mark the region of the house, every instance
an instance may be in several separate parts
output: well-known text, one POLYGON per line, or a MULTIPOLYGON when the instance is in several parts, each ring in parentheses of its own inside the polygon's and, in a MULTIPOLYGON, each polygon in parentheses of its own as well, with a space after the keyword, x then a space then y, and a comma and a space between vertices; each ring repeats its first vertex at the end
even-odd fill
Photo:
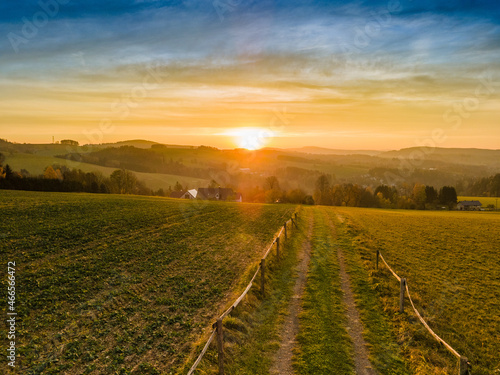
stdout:
POLYGON ((233 189, 229 188, 223 188, 217 187, 219 188, 199 188, 197 196, 198 199, 213 200, 232 201, 242 202, 242 197, 241 193, 236 193, 233 189))
POLYGON ((457 205, 457 210, 476 211, 480 210, 482 205, 480 201, 459 201, 457 205))
POLYGON ((184 191, 175 191, 170 194, 171 199, 172 198, 187 199, 194 199, 197 197, 197 193, 196 189, 190 189, 192 190, 184 191))
POLYGON ((172 193, 171 191, 170 197, 173 198, 182 198, 186 192, 187 191, 173 191, 172 193))
POLYGON ((189 190, 188 191, 189 195, 190 195, 189 199, 196 199, 197 197, 198 191, 195 189, 191 189, 189 190))

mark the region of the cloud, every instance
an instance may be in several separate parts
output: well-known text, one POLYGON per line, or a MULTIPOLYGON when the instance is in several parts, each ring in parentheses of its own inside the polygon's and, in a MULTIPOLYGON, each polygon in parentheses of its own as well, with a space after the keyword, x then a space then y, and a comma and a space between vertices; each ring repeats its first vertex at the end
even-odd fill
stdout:
POLYGON ((4 2, 0 5, 0 52, 2 58, 0 81, 4 87, 0 112, 20 124, 26 123, 76 120, 77 124, 96 121, 109 114, 112 103, 130 95, 150 75, 151 66, 162 82, 158 87, 147 91, 147 97, 124 123, 131 127, 135 120, 161 126, 165 121, 173 126, 228 126, 235 121, 266 123, 268 111, 286 105, 298 115, 295 132, 316 127, 326 132, 329 125, 339 128, 348 124, 365 130, 371 126, 385 127, 399 121, 401 128, 415 126, 415 120, 408 120, 408 114, 423 121, 441 121, 443 108, 472 94, 484 72, 489 72, 496 82, 500 81, 500 46, 499 5, 484 1, 400 1, 400 10, 389 12, 389 1, 242 1, 225 10, 223 20, 211 1, 167 1, 137 0, 101 2, 93 1, 73 2, 60 6, 60 12, 15 52, 6 36, 11 32, 22 34, 23 17, 31 18, 39 9, 38 1, 4 2), (28 120, 25 108, 34 108, 28 120))

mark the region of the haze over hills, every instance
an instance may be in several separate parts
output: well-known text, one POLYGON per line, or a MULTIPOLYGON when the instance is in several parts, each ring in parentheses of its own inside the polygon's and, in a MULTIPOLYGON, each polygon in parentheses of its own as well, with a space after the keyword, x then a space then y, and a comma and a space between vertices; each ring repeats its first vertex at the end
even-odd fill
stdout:
MULTIPOLYGON (((100 147, 111 147, 132 146, 138 148, 151 148, 152 145, 160 145, 171 148, 196 148, 196 146, 185 145, 181 145, 163 144, 157 142, 146 140, 136 139, 138 140, 132 140, 120 141, 112 143, 104 143, 97 145, 100 147)), ((91 145, 94 147, 95 145, 91 145)))
POLYGON ((146 140, 130 140, 108 144, 75 146, 56 144, 18 144, 0 140, 0 151, 5 157, 4 164, 10 164, 15 171, 23 169, 33 175, 41 174, 48 165, 61 165, 86 171, 98 171, 107 177, 116 169, 125 169, 133 171, 152 189, 167 188, 179 181, 183 186, 194 187, 206 185, 213 180, 222 185, 250 187, 264 184, 265 177, 277 176, 281 187, 288 189, 300 188, 312 193, 316 179, 323 174, 330 175, 333 182, 350 183, 374 187, 383 184, 420 183, 439 187, 447 185, 465 184, 467 180, 491 176, 500 172, 500 150, 431 148, 419 147, 391 151, 355 150, 338 150, 315 147, 304 147, 297 149, 286 149, 268 148, 252 151, 244 149, 219 149, 207 146, 166 145, 146 140))
POLYGON ((472 165, 483 165, 495 168, 500 168, 500 150, 471 148, 440 148, 418 147, 411 148, 407 148, 396 151, 390 151, 379 154, 378 156, 384 158, 401 158, 428 159, 445 162, 472 165))
POLYGON ((310 146, 304 146, 306 147, 294 148, 289 148, 285 150, 289 151, 293 151, 301 153, 314 154, 337 155, 351 155, 355 154, 360 155, 369 155, 374 156, 383 153, 383 151, 371 150, 353 150, 335 149, 331 149, 322 147, 310 146))

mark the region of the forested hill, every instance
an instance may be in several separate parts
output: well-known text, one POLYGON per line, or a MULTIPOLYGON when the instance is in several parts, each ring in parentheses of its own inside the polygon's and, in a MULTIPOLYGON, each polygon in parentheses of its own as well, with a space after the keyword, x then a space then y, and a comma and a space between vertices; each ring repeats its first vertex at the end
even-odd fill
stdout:
POLYGON ((500 173, 500 150, 428 148, 421 147, 383 152, 337 150, 305 146, 302 151, 282 149, 263 149, 255 151, 240 149, 223 150, 212 147, 200 146, 165 145, 150 141, 140 140, 127 141, 110 144, 80 146, 72 144, 18 144, 0 140, 0 153, 4 155, 4 164, 10 164, 13 169, 20 171, 24 169, 32 175, 42 174, 47 166, 56 165, 74 167, 88 171, 96 170, 108 176, 116 169, 125 169, 144 175, 137 177, 155 181, 155 189, 169 187, 158 185, 153 176, 168 176, 169 185, 178 180, 188 182, 190 187, 197 187, 205 181, 215 180, 220 185, 229 185, 246 189, 264 185, 267 177, 276 176, 282 189, 292 189, 301 188, 310 194, 314 191, 316 179, 323 174, 331 178, 332 183, 351 183, 374 188, 380 185, 413 185, 417 183, 439 188, 443 186, 456 186, 459 194, 466 194, 471 186, 476 186, 475 191, 492 184, 485 182, 477 183, 481 179, 487 179, 500 173))

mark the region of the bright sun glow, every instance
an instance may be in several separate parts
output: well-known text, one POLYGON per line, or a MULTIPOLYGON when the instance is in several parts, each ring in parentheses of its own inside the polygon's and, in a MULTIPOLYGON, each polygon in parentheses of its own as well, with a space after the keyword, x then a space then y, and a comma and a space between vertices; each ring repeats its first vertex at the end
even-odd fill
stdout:
POLYGON ((270 138, 274 136, 274 132, 268 129, 262 128, 238 128, 228 131, 226 134, 234 137, 237 144, 239 148, 244 148, 250 150, 255 150, 259 149, 263 147, 268 143, 270 138))

